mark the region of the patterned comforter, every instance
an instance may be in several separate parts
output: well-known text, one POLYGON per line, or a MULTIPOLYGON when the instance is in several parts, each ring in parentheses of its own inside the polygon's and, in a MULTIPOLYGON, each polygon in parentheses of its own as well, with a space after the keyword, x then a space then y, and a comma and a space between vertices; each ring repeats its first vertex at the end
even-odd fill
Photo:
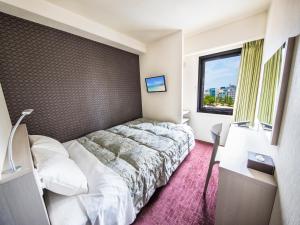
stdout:
POLYGON ((156 188, 166 184, 172 174, 187 154, 190 149, 194 146, 194 138, 193 133, 190 127, 186 125, 181 125, 165 122, 161 122, 145 119, 138 119, 133 121, 104 130, 97 131, 79 139, 78 140, 87 150, 93 154, 104 164, 120 175, 126 183, 131 192, 137 213, 149 200, 156 188))

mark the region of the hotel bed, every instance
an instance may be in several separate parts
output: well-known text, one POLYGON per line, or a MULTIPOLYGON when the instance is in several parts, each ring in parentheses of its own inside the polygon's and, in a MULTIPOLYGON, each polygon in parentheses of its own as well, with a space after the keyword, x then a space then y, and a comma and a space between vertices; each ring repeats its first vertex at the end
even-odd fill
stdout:
POLYGON ((96 131, 81 138, 64 143, 64 146, 67 150, 71 159, 76 163, 87 179, 88 187, 88 193, 70 196, 61 195, 48 191, 45 195, 46 205, 50 220, 52 225, 112 224, 117 225, 124 225, 131 224, 134 220, 136 215, 149 200, 157 188, 166 185, 172 174, 180 164, 194 145, 194 137, 191 128, 186 125, 176 124, 165 122, 161 122, 145 119, 139 119, 104 130, 96 131))

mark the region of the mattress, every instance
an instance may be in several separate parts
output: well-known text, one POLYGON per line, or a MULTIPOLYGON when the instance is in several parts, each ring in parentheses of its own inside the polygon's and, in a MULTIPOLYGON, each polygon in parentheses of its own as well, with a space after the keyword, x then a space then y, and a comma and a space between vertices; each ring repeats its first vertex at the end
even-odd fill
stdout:
POLYGON ((50 192, 47 196, 47 208, 52 225, 81 225, 85 224, 110 225, 126 225, 131 224, 134 220, 136 215, 140 210, 149 200, 157 188, 166 184, 173 173, 195 144, 193 133, 190 127, 186 125, 176 124, 165 122, 161 122, 145 119, 139 119, 104 130, 97 131, 78 139, 64 144, 69 153, 71 158, 75 161, 86 176, 88 180, 89 192, 86 194, 69 197, 58 195, 50 192), (71 219, 70 215, 75 215, 71 219), (64 214, 67 210, 68 214, 64 214))

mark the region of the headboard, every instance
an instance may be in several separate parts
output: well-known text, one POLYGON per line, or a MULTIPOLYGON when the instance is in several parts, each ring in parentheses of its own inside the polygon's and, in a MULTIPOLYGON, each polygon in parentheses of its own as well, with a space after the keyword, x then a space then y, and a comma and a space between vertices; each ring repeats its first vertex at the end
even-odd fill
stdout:
POLYGON ((24 109, 33 108, 34 112, 25 121, 30 134, 42 134, 64 141, 74 139, 96 130, 104 129, 142 116, 139 70, 139 56, 134 54, 105 45, 68 33, 5 14, 0 12, 0 79, 11 119, 14 124, 24 109))
POLYGON ((7 108, 3 93, 2 88, 0 83, 0 175, 2 170, 6 154, 8 142, 9 137, 12 126, 11 122, 7 108))

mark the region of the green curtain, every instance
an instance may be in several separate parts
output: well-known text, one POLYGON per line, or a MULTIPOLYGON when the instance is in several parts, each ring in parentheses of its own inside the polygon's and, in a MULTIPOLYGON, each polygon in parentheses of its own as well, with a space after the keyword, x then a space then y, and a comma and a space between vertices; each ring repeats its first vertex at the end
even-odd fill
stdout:
POLYGON ((256 105, 261 67, 264 40, 263 39, 254 41, 243 44, 240 68, 238 83, 237 97, 234 108, 234 122, 245 121, 250 121, 251 125, 255 124, 254 123, 256 105))
POLYGON ((274 101, 279 80, 281 67, 282 55, 282 48, 280 48, 267 62, 264 66, 263 80, 262 85, 260 100, 258 115, 258 117, 259 121, 264 123, 271 124, 272 124, 273 117, 274 101))

